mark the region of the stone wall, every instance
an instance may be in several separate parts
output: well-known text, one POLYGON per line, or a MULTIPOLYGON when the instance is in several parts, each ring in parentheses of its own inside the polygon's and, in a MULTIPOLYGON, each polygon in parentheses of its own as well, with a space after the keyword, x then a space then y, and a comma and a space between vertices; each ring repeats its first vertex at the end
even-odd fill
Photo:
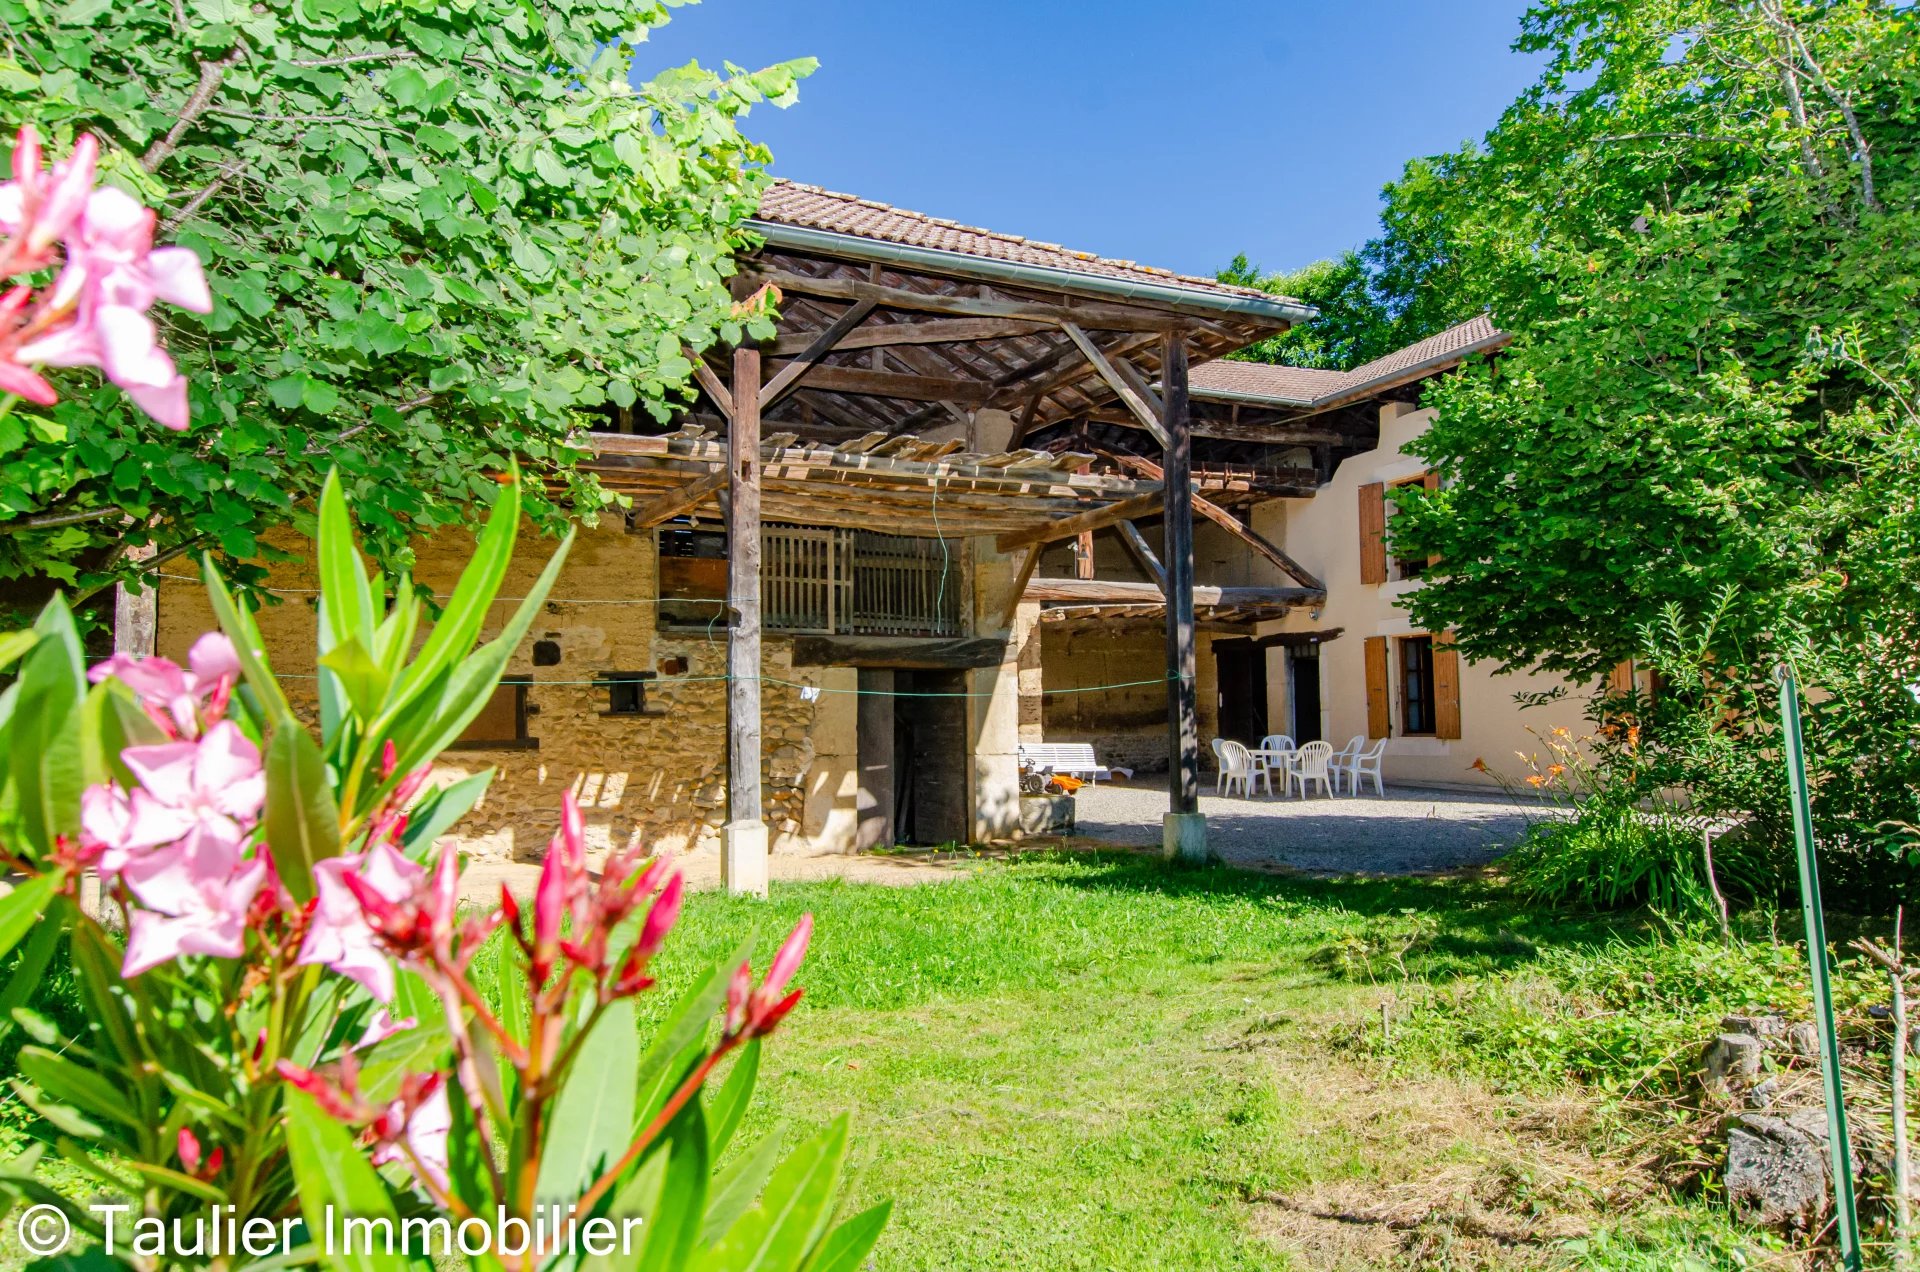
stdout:
MULTIPOLYGON (((491 766, 499 771, 487 795, 462 826, 464 845, 477 856, 537 860, 556 826, 562 790, 572 788, 587 811, 590 838, 598 847, 644 840, 671 851, 713 843, 724 816, 726 631, 676 630, 657 624, 655 538, 627 532, 617 523, 581 533, 543 611, 509 665, 509 676, 530 678, 528 730, 538 749, 456 750, 444 754, 434 779, 447 782, 491 766), (650 672, 644 717, 607 715, 607 690, 591 683, 608 672, 650 672), (558 645, 558 665, 533 666, 534 642, 558 645)), ((765 814, 774 850, 850 850, 853 845, 856 782, 855 673, 851 668, 793 668, 790 641, 772 635, 764 641, 763 760, 765 814), (822 691, 811 701, 800 691, 803 685, 822 691)), ((274 566, 270 584, 283 591, 282 602, 263 612, 260 623, 272 663, 309 714, 313 706, 314 586, 308 543, 288 536, 273 545, 297 559, 274 566)), ((195 636, 214 625, 199 585, 170 579, 160 588, 158 652, 181 660, 195 636)), ((421 546, 415 575, 438 594, 449 591, 472 550, 468 533, 452 530, 421 546)), ((555 544, 528 531, 501 592, 504 597, 524 596, 555 544)), ((488 637, 511 615, 512 601, 493 606, 488 637)))
MULTIPOLYGON (((1044 692, 1039 694, 1045 742, 1091 742, 1101 762, 1144 772, 1166 772, 1168 763, 1165 633, 1156 620, 1115 626, 1037 623, 1044 692)), ((1217 730, 1217 683, 1209 633, 1198 634, 1196 693, 1202 766, 1210 769, 1212 762, 1207 742, 1217 730)))

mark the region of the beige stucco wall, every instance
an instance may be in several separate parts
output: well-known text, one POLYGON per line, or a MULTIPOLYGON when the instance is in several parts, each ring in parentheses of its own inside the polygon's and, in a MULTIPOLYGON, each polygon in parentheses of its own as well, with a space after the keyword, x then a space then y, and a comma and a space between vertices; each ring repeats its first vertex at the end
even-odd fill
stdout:
MULTIPOLYGON (((1363 639, 1417 634, 1400 602, 1421 584, 1417 581, 1365 585, 1360 582, 1359 487, 1370 482, 1391 483, 1423 474, 1425 463, 1402 449, 1430 426, 1433 412, 1391 403, 1382 408, 1379 448, 1347 459, 1312 499, 1271 501, 1255 508, 1252 525, 1326 583, 1329 598, 1320 614, 1296 609, 1285 620, 1261 625, 1259 635, 1340 630, 1339 636, 1321 643, 1322 736, 1337 748, 1368 731, 1363 639)), ((1476 759, 1511 777, 1521 767, 1515 753, 1541 751, 1537 736, 1561 725, 1578 733, 1589 689, 1550 675, 1501 675, 1489 664, 1460 661, 1461 738, 1401 737, 1398 668, 1389 666, 1394 731, 1382 761, 1389 782, 1439 786, 1492 784, 1497 777, 1474 769, 1476 759), (1514 695, 1555 689, 1565 689, 1565 697, 1544 707, 1521 709, 1514 695)), ((1269 727, 1277 732, 1291 731, 1285 649, 1268 650, 1269 727)), ((1273 566, 1248 554, 1255 585, 1289 585, 1273 566)))
MULTIPOLYGON (((499 772, 483 802, 462 825, 463 844, 477 855, 537 860, 557 824, 562 790, 572 788, 587 810, 590 839, 599 847, 642 840, 672 851, 713 843, 724 816, 725 716, 725 633, 675 631, 657 625, 654 535, 627 533, 617 521, 581 533, 548 601, 509 665, 509 675, 531 677, 529 730, 538 750, 448 751, 434 775, 447 782, 491 766, 499 772), (636 718, 603 715, 606 690, 589 682, 608 671, 656 671, 661 678, 647 686, 647 707, 663 714, 636 718), (561 648, 560 665, 534 668, 531 661, 534 640, 554 640, 561 648)), ((790 640, 771 635, 764 641, 763 772, 766 817, 775 851, 851 849, 855 822, 857 672, 851 668, 792 667, 790 640), (814 702, 802 698, 801 684, 821 688, 814 702)), ((305 711, 313 711, 314 624, 307 542, 289 537, 275 545, 301 559, 273 567, 271 585, 291 593, 261 614, 260 623, 273 664, 305 711)), ((177 659, 213 623, 202 589, 195 583, 168 580, 160 592, 158 652, 177 659)), ((443 533, 419 549, 416 576, 438 594, 449 591, 472 548, 469 534, 443 533)), ((556 544, 527 532, 500 594, 523 596, 556 544)), ((511 603, 495 603, 487 636, 513 612, 511 603)))

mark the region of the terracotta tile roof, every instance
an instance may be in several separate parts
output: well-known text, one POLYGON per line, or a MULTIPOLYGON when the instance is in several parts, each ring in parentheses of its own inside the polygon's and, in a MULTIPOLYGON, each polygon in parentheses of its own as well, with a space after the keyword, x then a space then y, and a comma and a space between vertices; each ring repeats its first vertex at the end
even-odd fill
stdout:
POLYGON ((1313 369, 1219 360, 1197 365, 1191 373, 1191 392, 1199 397, 1214 394, 1266 398, 1285 405, 1317 407, 1344 400, 1356 400, 1395 381, 1455 366, 1471 354, 1503 347, 1512 337, 1496 328, 1489 316, 1481 315, 1344 373, 1313 369))
POLYGON ((978 257, 1091 275, 1184 287, 1211 294, 1255 297, 1280 303, 1303 304, 1290 298, 1124 260, 1110 259, 1048 243, 953 222, 882 203, 782 179, 776 181, 760 198, 759 220, 978 257))

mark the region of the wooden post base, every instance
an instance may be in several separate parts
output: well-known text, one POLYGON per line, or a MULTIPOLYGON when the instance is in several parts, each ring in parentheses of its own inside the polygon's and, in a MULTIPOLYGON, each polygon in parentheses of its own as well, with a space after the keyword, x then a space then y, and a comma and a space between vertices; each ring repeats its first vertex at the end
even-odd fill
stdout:
POLYGON ((1163 818, 1163 855, 1167 860, 1195 864, 1205 864, 1210 858, 1207 842, 1205 815, 1199 812, 1187 813, 1168 812, 1163 818))
POLYGON ((727 823, 722 828, 721 862, 723 882, 729 894, 767 897, 769 884, 768 829, 761 821, 736 821, 727 823))

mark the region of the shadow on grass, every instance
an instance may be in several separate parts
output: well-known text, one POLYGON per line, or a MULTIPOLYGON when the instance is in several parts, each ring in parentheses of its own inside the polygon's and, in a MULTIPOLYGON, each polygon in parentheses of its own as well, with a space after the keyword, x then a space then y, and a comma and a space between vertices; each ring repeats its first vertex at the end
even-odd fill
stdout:
POLYGON ((1536 959, 1543 944, 1599 945, 1610 940, 1658 939, 1664 927, 1644 910, 1608 913, 1554 910, 1518 897, 1503 881, 1473 872, 1409 877, 1280 875, 1248 871, 1221 864, 1189 865, 1167 862, 1155 855, 1113 850, 1064 850, 1021 855, 1010 866, 1072 863, 1077 869, 1061 871, 1047 880, 1055 886, 1092 892, 1146 894, 1189 901, 1253 901, 1351 915, 1362 932, 1377 928, 1388 941, 1396 928, 1417 929, 1424 917, 1437 926, 1426 931, 1406 956, 1410 972, 1429 979, 1511 970, 1536 959))

